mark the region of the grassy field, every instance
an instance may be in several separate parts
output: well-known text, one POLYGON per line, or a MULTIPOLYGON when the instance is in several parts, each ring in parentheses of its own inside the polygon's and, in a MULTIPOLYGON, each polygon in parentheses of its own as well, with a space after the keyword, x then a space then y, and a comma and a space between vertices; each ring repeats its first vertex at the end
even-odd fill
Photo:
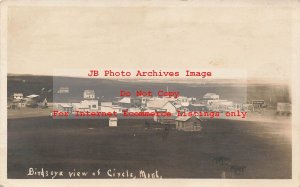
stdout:
MULTIPOLYGON (((289 123, 266 123, 220 120, 211 120, 205 121, 204 128, 200 133, 192 132, 183 132, 172 129, 164 136, 164 130, 156 126, 146 129, 143 120, 119 120, 117 128, 108 128, 108 120, 54 120, 50 117, 34 117, 36 118, 8 119, 8 178, 43 178, 39 176, 27 176, 29 167, 48 170, 79 171, 86 171, 90 173, 99 169, 106 171, 110 169, 117 171, 127 171, 137 174, 140 169, 149 172, 157 171, 162 178, 220 178, 222 171, 226 171, 226 177, 233 178, 262 178, 266 179, 277 178, 291 178, 291 128, 289 123), (243 172, 229 176, 230 170, 221 164, 217 164, 214 160, 215 157, 225 157, 230 159, 232 165, 247 167, 243 172)), ((95 176, 90 175, 84 178, 110 178, 106 175, 95 176)), ((67 175, 55 178, 68 178, 67 175)))

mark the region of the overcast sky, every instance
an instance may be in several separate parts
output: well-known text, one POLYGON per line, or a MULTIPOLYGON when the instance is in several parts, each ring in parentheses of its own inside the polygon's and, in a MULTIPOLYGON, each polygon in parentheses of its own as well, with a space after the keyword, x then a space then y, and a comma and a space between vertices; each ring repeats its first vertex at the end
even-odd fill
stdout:
POLYGON ((246 70, 249 78, 280 78, 290 75, 290 71, 292 56, 291 39, 292 41, 291 12, 289 8, 265 8, 187 7, 9 7, 8 12, 8 73, 52 75, 55 68, 90 68, 137 69, 185 69, 234 68, 246 70))

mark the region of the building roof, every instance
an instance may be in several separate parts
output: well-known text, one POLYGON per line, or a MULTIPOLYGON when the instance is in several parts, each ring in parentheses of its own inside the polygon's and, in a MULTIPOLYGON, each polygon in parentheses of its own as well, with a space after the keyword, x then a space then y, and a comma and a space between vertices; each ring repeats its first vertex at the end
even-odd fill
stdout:
POLYGON ((39 95, 33 94, 26 97, 29 98, 34 98, 39 97, 39 95))
POLYGON ((185 107, 189 106, 191 104, 188 102, 181 102, 181 105, 185 107))
POLYGON ((219 96, 217 94, 213 93, 207 93, 202 97, 205 98, 210 98, 214 96, 219 96))
POLYGON ((192 118, 194 117, 195 118, 198 120, 201 120, 199 119, 194 116, 179 116, 174 120, 179 121, 187 121, 192 118))
POLYGON ((93 90, 84 90, 84 93, 87 94, 95 94, 95 91, 93 90))
POLYGON ((119 103, 123 103, 130 104, 131 102, 131 98, 129 97, 126 97, 122 98, 120 101, 119 99, 119 103))
POLYGON ((147 102, 147 107, 150 108, 161 108, 165 106, 165 104, 169 102, 170 101, 168 101, 161 99, 155 99, 157 100, 152 100, 147 102))
POLYGON ((101 106, 112 106, 112 102, 101 102, 101 106))
POLYGON ((62 103, 58 105, 62 106, 60 107, 67 108, 72 108, 73 106, 69 104, 62 103))

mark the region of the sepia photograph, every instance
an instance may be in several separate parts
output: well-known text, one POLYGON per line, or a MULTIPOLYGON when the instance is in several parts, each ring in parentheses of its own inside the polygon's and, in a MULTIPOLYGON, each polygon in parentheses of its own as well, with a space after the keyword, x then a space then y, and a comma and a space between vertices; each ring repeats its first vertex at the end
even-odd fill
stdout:
POLYGON ((292 186, 299 187, 299 143, 300 133, 298 121, 299 109, 299 15, 299 1, 210 1, 87 1, 8 1, 1 1, 1 175, 0 186, 85 185, 124 186, 154 185, 163 186, 292 186))

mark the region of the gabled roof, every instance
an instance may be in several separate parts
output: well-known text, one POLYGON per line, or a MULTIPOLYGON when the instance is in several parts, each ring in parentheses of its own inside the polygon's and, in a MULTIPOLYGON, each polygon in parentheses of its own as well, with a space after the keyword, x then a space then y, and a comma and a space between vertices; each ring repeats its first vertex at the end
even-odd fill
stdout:
POLYGON ((130 104, 131 102, 131 98, 129 97, 126 97, 122 98, 120 101, 119 99, 119 103, 123 103, 130 104))

